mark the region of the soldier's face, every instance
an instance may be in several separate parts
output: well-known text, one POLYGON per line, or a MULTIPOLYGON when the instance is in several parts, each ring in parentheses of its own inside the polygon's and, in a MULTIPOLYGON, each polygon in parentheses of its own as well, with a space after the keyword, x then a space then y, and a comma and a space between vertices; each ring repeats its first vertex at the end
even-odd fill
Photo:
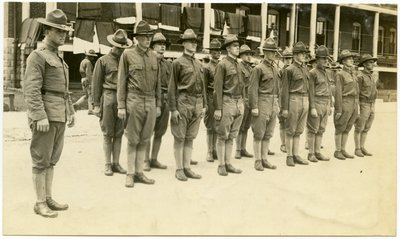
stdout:
POLYGON ((66 36, 67 35, 67 31, 62 30, 57 28, 50 27, 47 31, 47 35, 46 36, 48 40, 54 43, 59 46, 64 45, 66 36))
POLYGON ((370 60, 363 63, 364 68, 370 71, 372 71, 374 67, 375 62, 374 60, 370 60))
POLYGON ((231 44, 227 47, 227 51, 231 54, 236 57, 239 55, 239 43, 236 42, 231 44))
POLYGON ((299 62, 303 62, 301 63, 305 62, 306 59, 305 54, 306 53, 298 53, 294 55, 294 58, 299 62))
POLYGON ((155 43, 153 46, 154 51, 155 51, 159 54, 164 54, 164 53, 166 50, 166 44, 164 43, 155 43))
POLYGON ((149 48, 152 37, 151 35, 138 35, 137 37, 136 35, 137 42, 138 40, 138 45, 143 48, 149 48))
POLYGON ((113 47, 113 51, 117 56, 121 56, 122 52, 123 54, 124 48, 113 47))
POLYGON ((244 62, 250 63, 251 61, 252 54, 248 53, 244 54, 243 55, 242 53, 241 58, 244 62))
POLYGON ((292 62, 292 58, 283 58, 283 61, 285 65, 290 65, 292 62))
POLYGON ((348 57, 342 60, 342 64, 348 67, 352 67, 354 64, 354 62, 353 57, 348 57))
POLYGON ((317 58, 316 62, 317 66, 322 67, 326 65, 327 63, 327 59, 325 58, 317 58))
POLYGON ((216 60, 218 60, 220 58, 221 52, 222 51, 215 50, 211 50, 210 53, 211 57, 216 60))
POLYGON ((192 53, 196 52, 197 46, 197 41, 195 40, 189 40, 185 41, 182 43, 185 49, 186 50, 190 52, 191 53, 192 53))
POLYGON ((271 61, 275 60, 275 52, 269 51, 264 51, 264 57, 269 60, 271 61))

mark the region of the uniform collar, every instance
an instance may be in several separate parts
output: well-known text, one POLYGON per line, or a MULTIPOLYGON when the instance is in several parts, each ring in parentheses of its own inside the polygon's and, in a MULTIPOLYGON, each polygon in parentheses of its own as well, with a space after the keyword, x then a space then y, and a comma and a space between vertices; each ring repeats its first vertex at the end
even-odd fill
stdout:
POLYGON ((44 48, 45 48, 53 52, 58 53, 58 46, 57 46, 53 44, 49 41, 48 40, 44 40, 44 48))
POLYGON ((303 63, 301 63, 295 60, 293 60, 293 63, 291 63, 300 68, 304 67, 305 64, 303 63))
POLYGON ((194 60, 195 59, 194 54, 190 55, 188 54, 184 51, 182 56, 190 60, 194 60))
POLYGON ((146 54, 147 57, 149 54, 149 48, 146 49, 146 51, 142 50, 139 46, 136 46, 135 48, 137 52, 138 53, 142 56, 146 54))
POLYGON ((218 58, 218 60, 211 58, 210 61, 211 62, 215 64, 218 64, 220 60, 218 58))
POLYGON ((227 54, 226 59, 232 62, 233 63, 239 64, 238 63, 237 59, 232 58, 232 57, 228 55, 227 54))
POLYGON ((372 72, 365 69, 364 68, 362 72, 367 75, 372 75, 372 72))
POLYGON ((109 55, 117 59, 120 57, 115 54, 114 53, 112 50, 110 50, 109 55))
POLYGON ((353 69, 351 67, 343 66, 343 70, 351 74, 353 73, 353 69))
POLYGON ((266 59, 263 59, 262 62, 266 65, 272 67, 273 65, 273 61, 270 61, 266 59))
POLYGON ((318 66, 314 69, 318 69, 319 71, 326 72, 326 68, 324 67, 320 67, 318 66))

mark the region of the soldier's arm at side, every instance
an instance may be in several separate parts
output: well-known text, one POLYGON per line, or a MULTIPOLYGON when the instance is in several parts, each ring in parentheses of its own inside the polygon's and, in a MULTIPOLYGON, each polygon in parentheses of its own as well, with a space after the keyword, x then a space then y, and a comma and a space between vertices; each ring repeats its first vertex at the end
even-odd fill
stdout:
POLYGON ((222 110, 223 98, 223 86, 225 75, 225 69, 223 63, 221 62, 222 63, 218 63, 215 70, 214 81, 214 89, 215 95, 214 93, 215 98, 215 102, 216 110, 222 110))
POLYGON ((342 82, 343 80, 341 74, 337 74, 336 77, 335 97, 335 109, 336 113, 342 113, 342 82))
POLYGON ((289 107, 289 81, 288 70, 286 69, 285 68, 282 72, 282 86, 281 99, 282 111, 284 111, 284 110, 288 111, 289 107))
POLYGON ((94 68, 92 82, 92 88, 93 102, 95 107, 98 106, 100 106, 100 100, 102 95, 104 78, 105 72, 103 65, 102 59, 99 59, 96 63, 94 68))
POLYGON ((258 97, 259 83, 261 75, 260 73, 260 69, 256 68, 254 68, 251 73, 250 75, 248 92, 249 96, 249 103, 250 109, 258 109, 258 97))
POLYGON ((315 83, 317 80, 317 75, 313 70, 309 75, 309 99, 310 109, 315 109, 315 83))
POLYGON ((161 107, 162 104, 161 99, 162 98, 161 95, 161 79, 162 75, 161 71, 161 67, 160 63, 158 63, 157 72, 157 76, 156 93, 156 105, 157 107, 161 107))
POLYGON ((43 85, 43 78, 45 71, 45 61, 37 52, 32 52, 27 60, 27 66, 26 71, 24 77, 24 86, 23 88, 24 98, 28 108, 29 116, 33 121, 38 121, 43 119, 47 119, 47 115, 44 108, 44 104, 42 98, 41 90, 43 85))
POLYGON ((177 97, 176 95, 177 91, 177 85, 179 74, 179 65, 177 61, 173 61, 171 71, 168 87, 168 100, 170 111, 172 112, 176 110, 177 110, 177 101, 176 103, 177 97))
POLYGON ((129 72, 129 68, 125 58, 125 54, 123 53, 122 53, 119 64, 118 71, 117 91, 117 97, 118 109, 126 109, 127 85, 127 80, 129 72))

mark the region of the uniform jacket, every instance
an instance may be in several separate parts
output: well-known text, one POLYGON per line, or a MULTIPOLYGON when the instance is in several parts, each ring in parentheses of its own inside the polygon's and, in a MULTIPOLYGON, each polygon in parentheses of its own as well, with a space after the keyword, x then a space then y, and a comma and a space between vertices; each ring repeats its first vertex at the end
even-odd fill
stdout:
POLYGON ((359 76, 358 74, 358 83, 360 91, 360 95, 359 96, 360 102, 374 103, 376 99, 377 93, 377 88, 376 84, 378 80, 376 76, 370 72, 363 70, 359 76))
POLYGON ((331 105, 332 107, 332 96, 331 89, 329 81, 329 75, 330 73, 325 69, 321 69, 317 67, 317 68, 312 69, 310 72, 309 83, 310 97, 309 101, 310 105, 310 109, 316 108, 315 107, 315 97, 318 96, 329 97, 331 105))
POLYGON ((215 71, 216 67, 219 62, 219 60, 217 60, 211 59, 209 63, 205 64, 204 69, 204 80, 207 91, 211 91, 211 93, 214 89, 214 79, 215 71))
POLYGON ((81 75, 82 79, 87 79, 90 84, 92 80, 93 70, 93 65, 91 61, 86 57, 86 58, 81 61, 79 70, 81 75))
POLYGON ((343 97, 353 97, 356 99, 356 103, 358 103, 359 94, 359 90, 357 80, 357 76, 355 72, 353 70, 346 67, 342 67, 344 68, 336 74, 335 100, 335 111, 338 113, 342 113, 342 101, 343 97))

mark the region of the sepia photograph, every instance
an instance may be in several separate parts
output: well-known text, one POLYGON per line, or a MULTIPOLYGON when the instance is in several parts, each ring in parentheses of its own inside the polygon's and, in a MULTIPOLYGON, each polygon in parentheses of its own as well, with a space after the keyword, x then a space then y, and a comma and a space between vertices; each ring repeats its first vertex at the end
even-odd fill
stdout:
POLYGON ((397 236, 397 101, 398 7, 396 2, 378 3, 339 2, 209 1, 188 2, 182 1, 51 2, 29 1, 3 2, 3 32, 2 177, 2 236, 397 236))

